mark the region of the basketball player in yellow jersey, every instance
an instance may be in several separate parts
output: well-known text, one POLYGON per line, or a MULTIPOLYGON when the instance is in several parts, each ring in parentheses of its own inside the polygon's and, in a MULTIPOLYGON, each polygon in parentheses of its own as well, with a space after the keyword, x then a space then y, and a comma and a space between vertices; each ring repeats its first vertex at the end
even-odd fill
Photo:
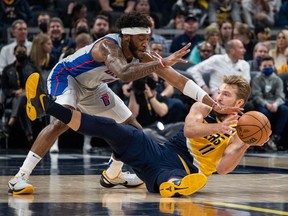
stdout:
MULTIPOLYGON (((66 108, 54 102, 49 96, 45 96, 37 84, 37 80, 30 76, 27 82, 28 84, 26 90, 27 100, 31 105, 37 115, 42 112, 51 115, 60 120, 74 130, 80 133, 102 138, 110 145, 116 158, 131 166, 139 178, 144 181, 149 192, 158 192, 165 197, 169 197, 183 195, 190 195, 201 189, 206 183, 208 176, 217 171, 220 174, 225 174, 233 170, 241 159, 249 145, 242 142, 239 138, 234 127, 237 124, 238 114, 226 115, 221 115, 214 112, 211 107, 200 102, 193 104, 185 121, 184 129, 180 130, 178 134, 162 145, 159 144, 141 131, 130 125, 117 124, 113 119, 97 116, 93 116, 66 108)), ((250 94, 250 87, 248 82, 243 78, 239 76, 230 76, 224 78, 224 83, 219 89, 219 94, 216 101, 222 107, 236 107, 240 108, 244 106, 250 94)))

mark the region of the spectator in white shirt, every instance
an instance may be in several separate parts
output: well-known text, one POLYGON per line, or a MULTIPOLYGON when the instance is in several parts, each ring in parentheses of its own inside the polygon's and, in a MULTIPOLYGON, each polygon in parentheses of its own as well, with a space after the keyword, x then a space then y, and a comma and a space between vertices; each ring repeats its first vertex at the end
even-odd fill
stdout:
POLYGON ((241 40, 233 39, 228 42, 226 46, 226 54, 214 55, 206 60, 198 64, 187 69, 191 74, 196 83, 204 89, 207 93, 211 95, 215 98, 217 94, 218 87, 222 85, 222 79, 224 75, 238 75, 243 76, 250 83, 250 67, 248 63, 243 59, 245 51, 246 51, 241 40), (208 85, 206 84, 202 75, 205 73, 209 73, 210 77, 208 85))
POLYGON ((20 19, 16 20, 15 20, 12 24, 12 34, 14 38, 15 36, 15 41, 7 45, 2 47, 0 54, 0 75, 2 75, 3 68, 8 65, 13 63, 16 59, 14 53, 14 48, 18 45, 23 45, 27 48, 27 52, 29 56, 31 50, 32 44, 32 42, 28 41, 27 38, 28 33, 26 21, 20 19))

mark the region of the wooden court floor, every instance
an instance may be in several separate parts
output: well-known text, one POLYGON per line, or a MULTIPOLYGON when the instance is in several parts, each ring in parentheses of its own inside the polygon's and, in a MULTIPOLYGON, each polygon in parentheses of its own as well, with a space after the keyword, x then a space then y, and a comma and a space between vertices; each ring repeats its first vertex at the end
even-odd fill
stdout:
POLYGON ((25 216, 40 215, 60 215, 64 216, 75 215, 109 215, 113 216, 124 215, 180 215, 211 216, 282 215, 288 215, 288 152, 270 153, 247 153, 237 168, 233 173, 223 176, 215 174, 210 177, 205 187, 192 196, 176 198, 163 198, 158 194, 148 193, 145 187, 134 189, 128 189, 119 186, 111 189, 102 188, 99 183, 100 173, 106 167, 110 154, 108 150, 101 151, 97 154, 77 153, 73 152, 47 155, 37 166, 30 179, 30 183, 34 185, 36 192, 32 195, 24 195, 12 196, 7 194, 7 181, 15 174, 25 158, 27 151, 17 151, 9 152, 0 150, 0 165, 1 169, 0 192, 0 216, 21 215, 25 216))

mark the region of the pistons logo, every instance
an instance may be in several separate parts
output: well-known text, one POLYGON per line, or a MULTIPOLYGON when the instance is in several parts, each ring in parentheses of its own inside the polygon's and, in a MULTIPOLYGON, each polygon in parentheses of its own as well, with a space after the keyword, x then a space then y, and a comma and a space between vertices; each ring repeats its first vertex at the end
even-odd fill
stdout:
POLYGON ((106 94, 102 94, 100 98, 103 102, 105 106, 106 106, 110 105, 111 101, 110 103, 110 97, 108 93, 104 93, 106 94))

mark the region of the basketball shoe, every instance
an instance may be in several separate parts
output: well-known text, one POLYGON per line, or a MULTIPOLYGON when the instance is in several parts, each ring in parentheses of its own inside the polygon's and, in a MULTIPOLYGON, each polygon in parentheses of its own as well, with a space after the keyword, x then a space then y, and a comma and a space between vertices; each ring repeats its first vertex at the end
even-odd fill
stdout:
POLYGON ((16 176, 12 178, 11 178, 8 183, 8 193, 10 193, 14 195, 28 194, 32 194, 34 192, 34 188, 33 185, 29 184, 27 179, 23 176, 16 176))
POLYGON ((140 187, 144 184, 142 180, 138 178, 139 177, 135 174, 131 174, 129 171, 125 172, 120 172, 118 176, 116 178, 110 179, 107 175, 105 170, 104 169, 100 178, 100 185, 106 188, 110 188, 115 186, 120 185, 124 186, 128 188, 135 188, 140 187))
POLYGON ((191 195, 199 190, 205 185, 207 181, 207 177, 203 174, 198 173, 194 174, 191 174, 186 176, 180 180, 176 180, 171 182, 164 182, 160 185, 159 189, 161 196, 166 197, 175 197, 184 195, 185 196, 191 195))
POLYGON ((37 118, 39 118, 45 115, 43 98, 45 94, 42 87, 41 78, 39 73, 32 73, 27 79, 25 87, 27 100, 26 109, 27 114, 30 120, 33 121, 37 118))

